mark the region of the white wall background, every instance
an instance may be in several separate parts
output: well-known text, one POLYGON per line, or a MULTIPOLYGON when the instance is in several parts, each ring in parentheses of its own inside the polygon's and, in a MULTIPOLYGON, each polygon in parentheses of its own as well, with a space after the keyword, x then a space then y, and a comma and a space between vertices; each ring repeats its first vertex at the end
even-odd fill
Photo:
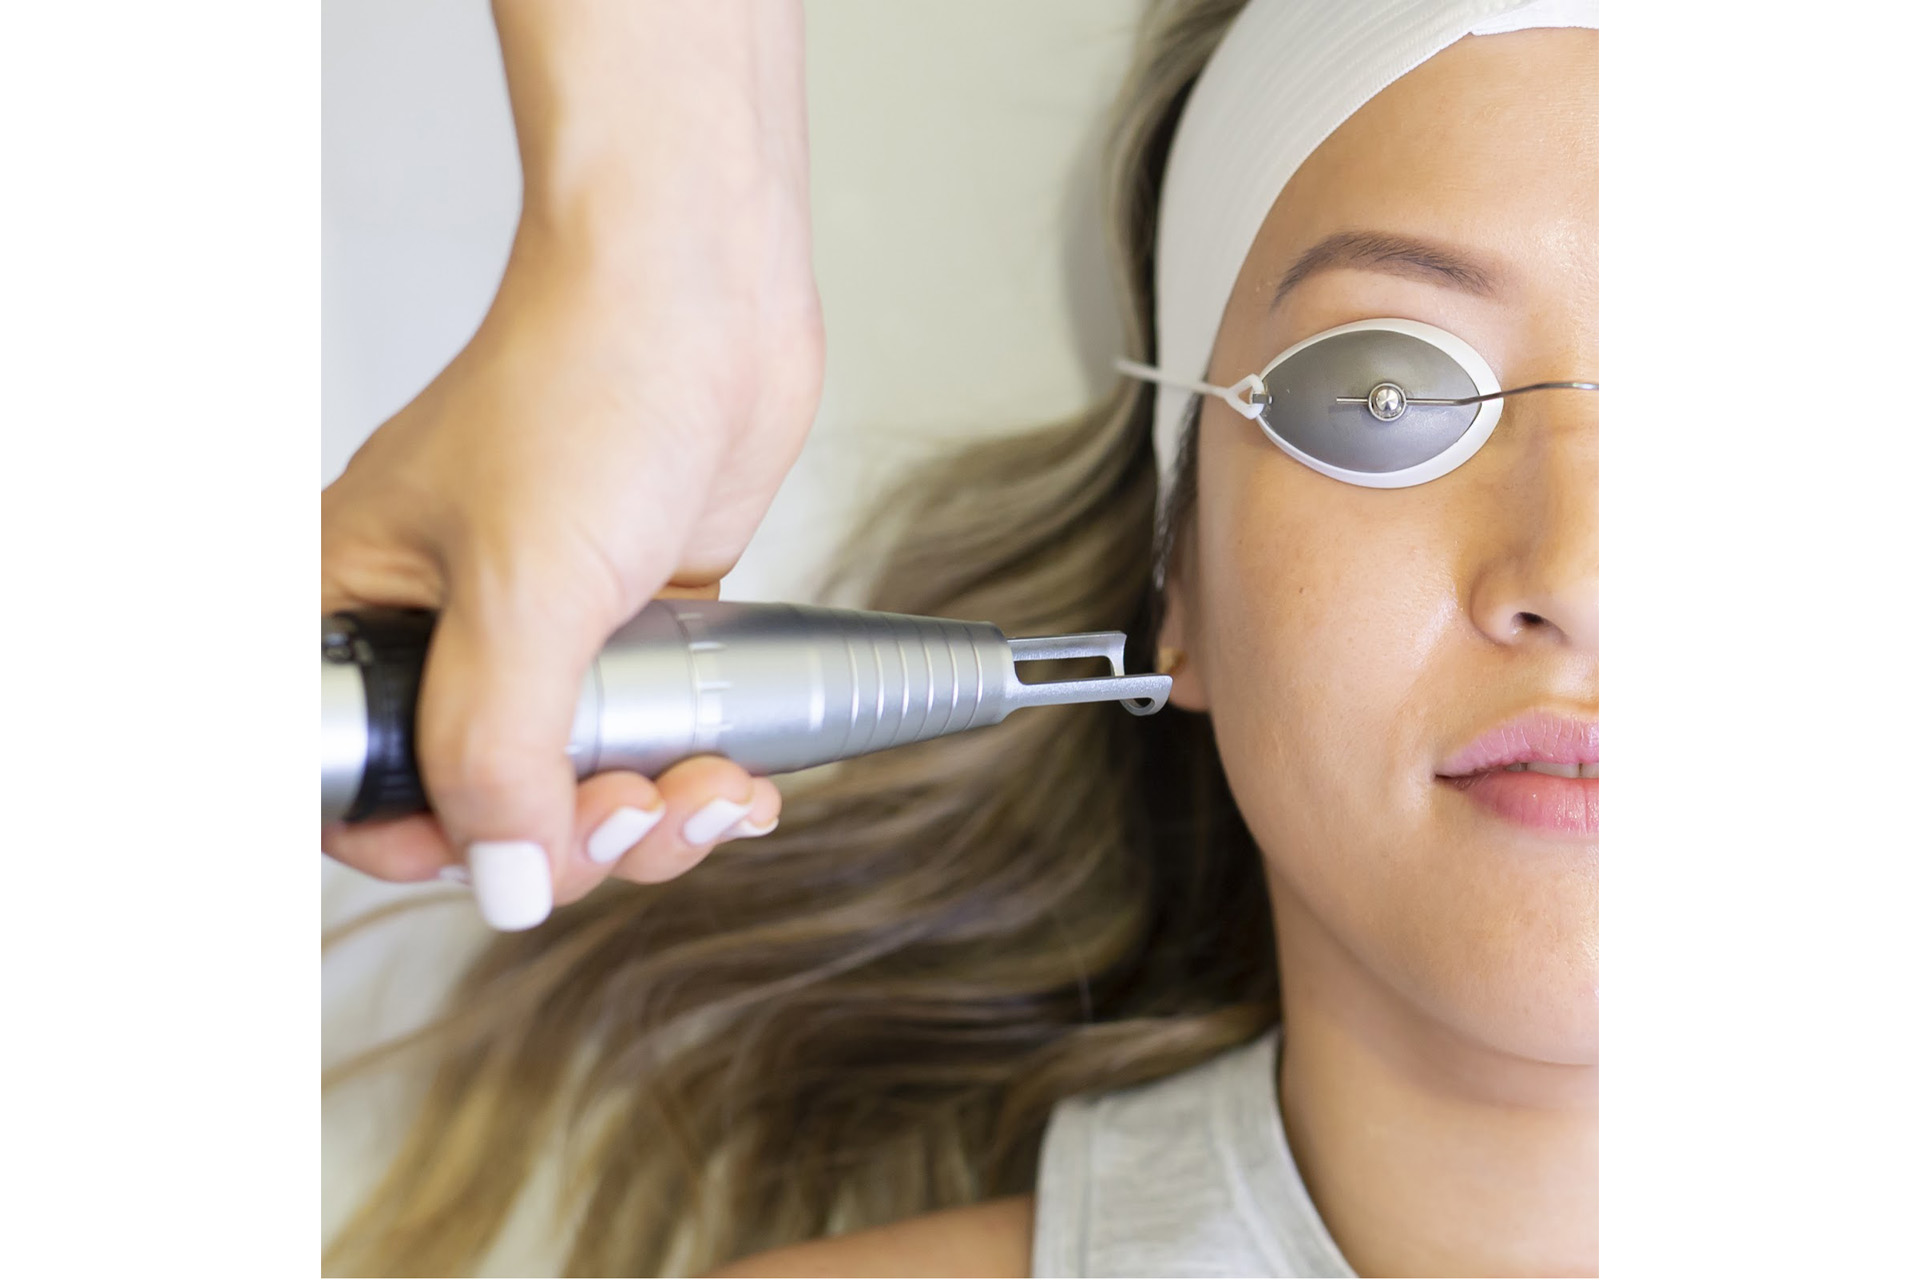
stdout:
MULTIPOLYGON (((806 7, 816 260, 830 349, 822 408, 806 451, 725 592, 736 599, 806 596, 814 570, 886 469, 928 447, 939 433, 1016 427, 1075 409, 1111 381, 1108 362, 1117 352, 1094 197, 1101 115, 1124 69, 1139 0, 967 0, 815 0, 806 7)), ((517 217, 519 176, 498 49, 484 0, 329 0, 323 8, 323 480, 331 480, 367 433, 416 394, 473 333, 498 282, 517 217)))
MULTIPOLYGON (((1074 410, 1109 384, 1116 347, 1093 192, 1102 115, 1125 65, 1140 0, 815 0, 806 7, 815 253, 829 342, 824 401, 807 446, 746 556, 722 588, 731 599, 805 599, 824 557, 887 471, 957 433, 1012 429, 1074 410)), ((497 44, 485 0, 328 0, 323 7, 323 481, 332 479, 371 430, 415 395, 469 338, 485 311, 504 265, 518 211, 518 168, 497 44)), ((433 886, 448 902, 359 935, 325 960, 323 1037, 328 1061, 423 1019, 484 932, 469 904, 433 886)), ((406 1113, 404 1081, 378 1078, 329 1095, 323 1113, 323 1232, 334 1230, 383 1164, 406 1113)), ((547 1274, 556 1263, 541 1217, 550 1183, 542 1176, 489 1263, 490 1274, 547 1274)), ((417 889, 382 885, 323 861, 323 914, 330 924, 417 889)))

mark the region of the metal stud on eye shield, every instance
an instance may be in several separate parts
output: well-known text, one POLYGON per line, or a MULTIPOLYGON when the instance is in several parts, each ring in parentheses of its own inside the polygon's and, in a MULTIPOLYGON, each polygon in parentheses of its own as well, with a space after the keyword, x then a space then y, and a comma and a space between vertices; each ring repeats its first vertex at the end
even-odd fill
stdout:
POLYGON ((1355 322, 1318 333, 1285 350, 1260 372, 1229 387, 1172 379, 1154 368, 1117 360, 1122 373, 1220 397, 1244 417, 1258 421, 1266 437, 1289 456, 1323 475, 1368 488, 1407 488, 1448 474, 1473 455, 1498 423, 1505 397, 1550 388, 1597 390, 1595 382, 1546 382, 1502 390, 1486 360, 1462 339, 1434 326, 1406 319, 1386 318, 1355 322))

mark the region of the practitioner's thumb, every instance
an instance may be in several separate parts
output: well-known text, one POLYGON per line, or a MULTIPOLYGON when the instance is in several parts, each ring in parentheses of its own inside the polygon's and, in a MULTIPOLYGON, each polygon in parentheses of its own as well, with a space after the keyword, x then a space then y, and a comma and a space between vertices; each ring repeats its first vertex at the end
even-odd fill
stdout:
POLYGON ((565 751, 582 680, 611 623, 544 601, 454 590, 434 633, 425 667, 416 723, 416 751, 427 796, 457 856, 466 861, 480 914, 496 930, 527 929, 546 919, 554 904, 554 867, 571 850, 576 778, 565 751))

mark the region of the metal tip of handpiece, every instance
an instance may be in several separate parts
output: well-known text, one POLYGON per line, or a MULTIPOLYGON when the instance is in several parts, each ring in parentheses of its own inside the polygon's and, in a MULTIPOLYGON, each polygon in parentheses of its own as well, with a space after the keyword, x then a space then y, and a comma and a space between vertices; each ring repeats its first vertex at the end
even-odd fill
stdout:
POLYGON ((1126 675, 1124 667, 1125 633, 1112 631, 1061 636, 1012 639, 1008 642, 1016 664, 1023 661, 1077 658, 1106 658, 1112 676, 1029 684, 1018 680, 1007 692, 1008 703, 1015 707, 1118 701, 1133 715, 1151 715, 1163 708, 1171 692, 1172 676, 1157 674, 1126 675))

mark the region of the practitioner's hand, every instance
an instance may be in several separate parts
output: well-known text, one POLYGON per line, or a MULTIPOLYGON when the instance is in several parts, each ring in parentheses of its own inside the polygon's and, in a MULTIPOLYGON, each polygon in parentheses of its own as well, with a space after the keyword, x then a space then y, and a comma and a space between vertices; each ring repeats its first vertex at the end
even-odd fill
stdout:
POLYGON ((464 865, 486 918, 500 928, 528 927, 613 872, 644 881, 679 875, 719 839, 765 833, 780 811, 774 786, 714 757, 683 763, 654 780, 607 773, 577 786, 564 750, 584 670, 607 637, 658 593, 716 595, 800 448, 817 405, 825 350, 810 260, 799 14, 795 3, 495 4, 527 177, 523 218, 498 295, 472 342, 413 402, 375 432, 322 499, 322 611, 382 604, 440 609, 416 721, 419 765, 434 815, 322 832, 324 850, 383 879, 418 880, 464 865))

